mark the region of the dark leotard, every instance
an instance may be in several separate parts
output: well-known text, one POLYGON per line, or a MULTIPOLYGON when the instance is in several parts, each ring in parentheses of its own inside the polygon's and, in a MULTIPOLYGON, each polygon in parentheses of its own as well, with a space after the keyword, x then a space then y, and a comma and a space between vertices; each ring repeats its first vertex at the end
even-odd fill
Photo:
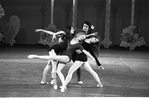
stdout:
MULTIPOLYGON (((95 59, 98 66, 102 66, 101 65, 99 61, 94 53, 92 49, 92 44, 86 43, 85 41, 80 45, 82 45, 84 49, 90 52, 90 53, 95 59)), ((75 52, 74 51, 72 60, 75 61, 76 60, 86 62, 87 60, 87 56, 83 53, 78 54, 75 52)), ((94 45, 94 44, 93 43, 93 45, 94 45)))
POLYGON ((98 66, 102 66, 101 65, 95 54, 92 49, 92 44, 86 43, 85 40, 82 44, 83 48, 88 51, 90 52, 90 53, 95 59, 98 66))
POLYGON ((76 52, 74 52, 72 58, 73 63, 74 62, 78 60, 79 61, 86 62, 87 60, 87 56, 83 53, 79 53, 79 54, 76 52))
POLYGON ((71 45, 73 44, 69 44, 66 50, 64 51, 63 51, 61 55, 67 55, 71 61, 72 57, 72 56, 75 51, 75 50, 80 49, 81 51, 85 49, 78 43, 76 44, 71 45))

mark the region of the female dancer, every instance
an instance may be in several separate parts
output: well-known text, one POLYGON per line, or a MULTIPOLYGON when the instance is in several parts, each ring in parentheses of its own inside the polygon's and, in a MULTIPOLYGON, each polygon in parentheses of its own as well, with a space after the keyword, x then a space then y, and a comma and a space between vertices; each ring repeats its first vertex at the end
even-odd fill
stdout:
MULTIPOLYGON (((57 35, 61 35, 60 36, 59 39, 59 43, 50 47, 48 50, 49 51, 49 55, 58 55, 64 51, 65 49, 66 51, 68 41, 69 39, 70 32, 74 32, 74 31, 73 27, 69 26, 66 27, 66 32, 62 31, 60 31, 56 33, 54 33, 54 32, 41 29, 36 29, 35 32, 37 32, 41 31, 51 35, 55 34, 57 35), (59 34, 64 34, 62 35, 59 34)), ((44 69, 42 79, 41 84, 49 84, 49 82, 47 82, 46 77, 51 66, 52 64, 52 71, 51 73, 52 77, 51 84, 54 84, 54 89, 57 89, 56 74, 56 69, 57 61, 51 60, 49 60, 45 68, 44 69)))
MULTIPOLYGON (((81 54, 81 52, 77 51, 77 52, 74 63, 73 64, 70 68, 67 75, 66 79, 63 84, 61 88, 61 92, 64 92, 67 87, 67 85, 70 81, 74 72, 81 66, 83 65, 84 68, 89 72, 90 72, 97 82, 97 84, 98 82, 97 87, 103 87, 103 86, 97 74, 91 67, 87 61, 87 58, 85 54, 81 54)), ((88 43, 94 43, 98 41, 98 37, 96 36, 92 36, 91 38, 87 39, 86 39, 88 43)))

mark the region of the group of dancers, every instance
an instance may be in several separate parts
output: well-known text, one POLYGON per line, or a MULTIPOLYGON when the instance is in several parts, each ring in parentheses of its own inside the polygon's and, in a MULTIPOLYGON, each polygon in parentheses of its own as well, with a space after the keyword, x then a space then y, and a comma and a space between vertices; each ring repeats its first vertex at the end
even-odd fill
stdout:
MULTIPOLYGON (((94 63, 94 64, 98 66, 98 68, 104 69, 104 67, 102 67, 97 57, 94 52, 95 47, 99 47, 100 39, 96 32, 94 33, 92 33, 93 28, 90 22, 89 21, 85 21, 82 26, 82 29, 76 29, 76 30, 72 27, 70 26, 66 27, 66 31, 60 31, 56 33, 54 33, 51 31, 49 31, 41 29, 36 29, 36 32, 42 31, 49 34, 54 36, 59 35, 59 43, 55 45, 54 45, 48 49, 49 53, 49 55, 29 55, 28 58, 33 59, 33 58, 44 59, 48 60, 48 62, 45 68, 44 69, 41 84, 49 84, 46 77, 51 66, 52 66, 52 70, 51 73, 52 79, 51 84, 53 84, 54 89, 57 89, 58 88, 57 81, 57 74, 62 84, 62 86, 60 86, 61 90, 59 91, 64 92, 67 88, 67 86, 71 79, 74 72, 77 71, 77 73, 78 83, 82 84, 83 83, 80 78, 81 74, 81 70, 80 68, 81 66, 90 73, 91 73, 94 78, 97 82, 97 87, 103 87, 103 86, 97 73, 93 70, 88 62, 88 57, 92 59, 94 63), (63 73, 62 75, 62 70, 66 65, 66 64, 70 62, 72 59, 73 63, 71 67, 69 69, 66 77, 65 79, 63 73), (94 46, 94 50, 93 48, 94 46)), ((98 51, 97 49, 96 52, 98 51)))

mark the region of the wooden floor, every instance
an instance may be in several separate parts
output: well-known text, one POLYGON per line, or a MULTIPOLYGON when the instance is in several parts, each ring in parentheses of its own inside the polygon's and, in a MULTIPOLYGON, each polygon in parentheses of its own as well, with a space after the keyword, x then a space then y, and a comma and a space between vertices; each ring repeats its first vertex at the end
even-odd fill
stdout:
MULTIPOLYGON (((90 74, 82 68, 82 73, 81 78, 85 85, 81 85, 77 83, 76 73, 75 72, 71 81, 68 85, 68 89, 63 93, 60 92, 60 89, 54 90, 52 85, 41 85, 40 82, 42 77, 42 73, 45 66, 47 62, 46 60, 38 60, 40 59, 32 60, 27 58, 28 54, 33 54, 44 55, 48 54, 46 47, 40 46, 27 46, 21 45, 23 46, 16 46, 10 47, 0 48, 0 97, 149 97, 149 53, 148 49, 144 50, 138 49, 139 50, 130 51, 125 48, 111 48, 107 49, 101 48, 99 57, 100 63, 104 66, 105 70, 100 70, 89 61, 92 67, 98 74, 104 86, 103 88, 96 88, 96 82, 90 74)), ((64 75, 66 76, 68 70, 71 65, 69 62, 63 70, 64 75)), ((49 71, 49 75, 48 81, 51 81, 51 75, 49 71)), ((61 85, 60 81, 61 80, 57 79, 59 85, 61 85)))

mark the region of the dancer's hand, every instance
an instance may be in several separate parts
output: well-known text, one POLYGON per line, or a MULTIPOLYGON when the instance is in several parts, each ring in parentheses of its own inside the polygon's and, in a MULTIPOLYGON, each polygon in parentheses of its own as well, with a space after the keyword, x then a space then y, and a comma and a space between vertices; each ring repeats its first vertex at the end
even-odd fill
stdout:
POLYGON ((92 30, 96 28, 95 27, 94 25, 91 25, 91 28, 92 30))
POLYGON ((59 37, 58 42, 60 43, 64 42, 61 37, 60 39, 59 37))

